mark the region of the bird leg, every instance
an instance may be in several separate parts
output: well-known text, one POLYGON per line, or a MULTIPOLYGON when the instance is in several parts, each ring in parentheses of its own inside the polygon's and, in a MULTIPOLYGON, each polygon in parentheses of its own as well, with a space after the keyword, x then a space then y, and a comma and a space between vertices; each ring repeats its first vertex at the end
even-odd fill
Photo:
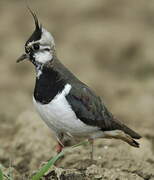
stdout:
POLYGON ((59 142, 58 143, 56 146, 56 151, 58 155, 63 149, 65 147, 59 142))
POLYGON ((56 150, 57 154, 61 152, 63 150, 64 146, 62 141, 64 136, 64 135, 65 134, 61 133, 57 135, 56 134, 57 139, 57 143, 58 142, 56 146, 56 150))
POLYGON ((89 142, 91 146, 90 157, 91 157, 91 161, 93 161, 93 157, 94 147, 93 148, 94 140, 92 139, 88 139, 89 142))

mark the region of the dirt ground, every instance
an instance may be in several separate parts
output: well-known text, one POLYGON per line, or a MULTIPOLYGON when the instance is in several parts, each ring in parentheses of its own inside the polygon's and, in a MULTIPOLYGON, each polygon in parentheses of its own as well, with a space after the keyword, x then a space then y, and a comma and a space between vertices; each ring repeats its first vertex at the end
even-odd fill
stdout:
MULTIPOLYGON (((41 22, 55 37, 58 57, 64 64, 84 82, 88 84, 102 99, 115 116, 135 130, 143 136, 140 142, 141 147, 136 149, 121 141, 100 139, 95 141, 94 158, 92 165, 89 160, 89 154, 90 148, 88 145, 77 148, 71 152, 66 154, 64 158, 59 161, 46 179, 75 180, 88 180, 92 179, 115 180, 154 180, 154 82, 154 0, 149 1, 145 0, 96 0, 80 1, 76 0, 54 1, 49 0, 43 1, 38 1, 34 0, 29 2, 38 15, 41 22)), ((55 155, 55 147, 56 143, 50 131, 35 111, 32 102, 32 97, 35 80, 35 74, 34 69, 30 63, 15 64, 15 60, 20 56, 24 49, 24 43, 32 32, 34 27, 32 19, 25 6, 25 1, 13 0, 2 0, 0 3, 0 38, 1 42, 0 47, 0 124, 0 163, 7 168, 10 166, 14 168, 14 180, 26 180, 39 168, 43 162, 55 155)))

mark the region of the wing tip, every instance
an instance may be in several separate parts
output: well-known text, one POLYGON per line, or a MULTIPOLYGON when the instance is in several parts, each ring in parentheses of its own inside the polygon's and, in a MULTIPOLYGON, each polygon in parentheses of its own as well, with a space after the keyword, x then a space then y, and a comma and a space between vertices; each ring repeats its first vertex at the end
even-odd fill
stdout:
POLYGON ((132 138, 137 139, 141 139, 143 137, 141 136, 137 133, 135 131, 131 130, 131 133, 126 133, 129 134, 132 138))

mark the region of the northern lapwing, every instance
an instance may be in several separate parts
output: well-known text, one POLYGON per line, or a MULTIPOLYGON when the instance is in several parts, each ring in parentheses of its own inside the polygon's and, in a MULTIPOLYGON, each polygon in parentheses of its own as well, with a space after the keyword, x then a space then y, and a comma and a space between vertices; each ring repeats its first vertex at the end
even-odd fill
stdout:
POLYGON ((63 142, 63 138, 66 136, 76 139, 87 139, 91 142, 97 138, 111 138, 120 139, 126 142, 130 145, 134 147, 139 147, 139 143, 134 139, 139 139, 142 137, 137 133, 115 118, 108 110, 102 101, 87 85, 82 82, 59 61, 56 54, 55 44, 53 36, 44 28, 40 25, 36 14, 29 9, 34 19, 35 23, 35 29, 33 33, 25 44, 25 53, 16 61, 19 62, 25 60, 25 59, 29 61, 34 65, 36 72, 36 79, 34 92, 33 99, 34 105, 41 117, 52 131, 57 139, 58 143, 57 152, 59 152, 64 148, 63 142))

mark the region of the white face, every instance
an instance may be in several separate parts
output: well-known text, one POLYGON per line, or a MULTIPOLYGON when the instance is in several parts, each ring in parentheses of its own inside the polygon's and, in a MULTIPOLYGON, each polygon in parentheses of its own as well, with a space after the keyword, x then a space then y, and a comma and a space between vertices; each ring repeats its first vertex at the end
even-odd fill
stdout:
POLYGON ((30 49, 30 53, 32 54, 34 60, 39 63, 44 64, 51 60, 52 60, 53 56, 53 53, 55 46, 54 40, 52 36, 46 29, 42 28, 42 30, 41 39, 36 41, 29 42, 27 46, 27 49, 30 49))
POLYGON ((54 39, 53 37, 46 29, 42 28, 42 35, 40 41, 39 39, 40 44, 45 45, 49 45, 52 46, 50 47, 55 46, 54 39))

